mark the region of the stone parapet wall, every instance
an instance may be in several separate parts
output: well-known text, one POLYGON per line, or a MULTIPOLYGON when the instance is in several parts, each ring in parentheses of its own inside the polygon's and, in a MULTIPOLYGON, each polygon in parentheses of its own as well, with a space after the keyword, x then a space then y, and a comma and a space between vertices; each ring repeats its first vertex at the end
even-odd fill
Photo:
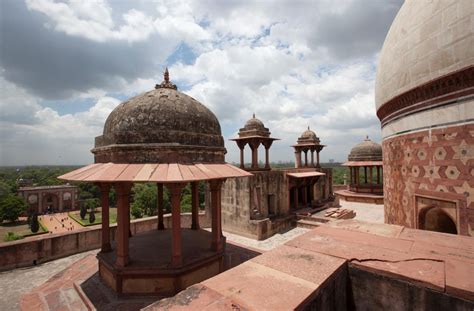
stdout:
MULTIPOLYGON (((28 238, 23 240, 0 243, 0 271, 10 270, 11 269, 30 266, 78 253, 100 248, 101 244, 101 225, 84 228, 70 233, 53 234, 49 234, 28 238)), ((131 235, 157 229, 157 216, 142 219, 132 220, 130 225, 131 235)), ((181 226, 184 228, 189 228, 192 222, 191 213, 183 213, 181 217, 181 226)), ((199 218, 200 224, 203 228, 209 226, 208 220, 206 220, 205 213, 200 213, 199 218)), ((164 215, 164 222, 165 228, 171 228, 171 214, 164 215)), ((111 242, 115 240, 115 235, 117 226, 113 223, 110 227, 111 242)))

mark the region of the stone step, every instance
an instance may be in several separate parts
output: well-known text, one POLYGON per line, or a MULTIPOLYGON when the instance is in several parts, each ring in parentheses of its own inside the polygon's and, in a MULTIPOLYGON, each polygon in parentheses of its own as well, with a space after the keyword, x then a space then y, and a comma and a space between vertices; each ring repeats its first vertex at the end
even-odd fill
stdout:
POLYGON ((313 229, 320 226, 322 224, 321 222, 313 221, 303 219, 296 221, 297 227, 309 229, 313 229))

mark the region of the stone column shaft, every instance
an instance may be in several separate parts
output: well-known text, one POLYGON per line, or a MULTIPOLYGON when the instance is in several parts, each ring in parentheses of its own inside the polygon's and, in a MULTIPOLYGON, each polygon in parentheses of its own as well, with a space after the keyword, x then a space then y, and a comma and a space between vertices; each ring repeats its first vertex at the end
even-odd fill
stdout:
POLYGON ((181 192, 185 184, 177 183, 175 184, 170 184, 169 188, 171 196, 172 218, 172 266, 176 267, 182 265, 182 246, 181 223, 181 192))
POLYGON ((123 267, 127 265, 129 261, 129 245, 130 223, 130 206, 129 197, 130 193, 131 185, 130 183, 118 183, 116 187, 118 200, 117 213, 117 251, 116 266, 123 267))
POLYGON ((244 148, 239 148, 240 150, 240 168, 243 169, 245 168, 244 157, 244 148))
POLYGON ((317 151, 317 163, 316 167, 320 167, 320 159, 319 152, 321 152, 317 150, 316 153, 317 151))
POLYGON ((109 198, 110 184, 101 183, 99 185, 101 200, 101 212, 102 216, 101 233, 101 252, 107 252, 111 251, 110 237, 109 216, 109 198))
POLYGON ((209 182, 210 189, 211 193, 211 208, 212 218, 211 222, 212 232, 212 236, 211 249, 217 252, 222 251, 222 239, 221 216, 221 188, 223 180, 219 179, 217 180, 213 180, 209 182))
POLYGON ((295 187, 293 191, 294 191, 294 208, 297 209, 298 207, 298 187, 295 187))
POLYGON ((269 147, 265 147, 265 167, 266 169, 270 169, 269 158, 269 147))

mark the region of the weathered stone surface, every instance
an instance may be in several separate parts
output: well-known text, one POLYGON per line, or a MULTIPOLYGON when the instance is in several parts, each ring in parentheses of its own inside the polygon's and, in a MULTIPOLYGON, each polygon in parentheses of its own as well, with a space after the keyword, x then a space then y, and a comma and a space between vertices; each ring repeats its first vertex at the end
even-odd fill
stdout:
POLYGON ((116 107, 111 113, 105 123, 103 135, 96 137, 95 147, 92 151, 95 155, 95 162, 133 163, 200 162, 207 162, 222 163, 226 152, 219 122, 212 112, 193 98, 174 89, 165 87, 153 90, 132 98, 116 107))

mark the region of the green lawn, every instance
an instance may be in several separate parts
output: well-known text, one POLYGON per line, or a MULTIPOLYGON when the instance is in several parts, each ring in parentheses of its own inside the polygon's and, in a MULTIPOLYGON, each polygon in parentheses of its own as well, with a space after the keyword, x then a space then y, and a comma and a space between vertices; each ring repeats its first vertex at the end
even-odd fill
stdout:
MULTIPOLYGON (((83 221, 80 216, 80 211, 74 211, 69 213, 69 216, 75 220, 77 222, 83 226, 88 226, 100 224, 102 223, 102 214, 100 210, 96 210, 94 214, 95 214, 95 222, 90 224, 89 219, 89 213, 90 215, 89 211, 83 221)), ((109 223, 111 224, 116 223, 117 219, 117 209, 115 208, 110 208, 109 211, 109 223)))
POLYGON ((5 222, 1 224, 0 225, 0 239, 4 240, 5 242, 6 236, 7 236, 9 231, 13 233, 20 238, 25 238, 23 237, 34 235, 41 234, 49 231, 45 230, 44 226, 40 224, 39 232, 35 233, 31 232, 26 220, 19 220, 21 221, 13 222, 14 223, 9 222, 5 222))

